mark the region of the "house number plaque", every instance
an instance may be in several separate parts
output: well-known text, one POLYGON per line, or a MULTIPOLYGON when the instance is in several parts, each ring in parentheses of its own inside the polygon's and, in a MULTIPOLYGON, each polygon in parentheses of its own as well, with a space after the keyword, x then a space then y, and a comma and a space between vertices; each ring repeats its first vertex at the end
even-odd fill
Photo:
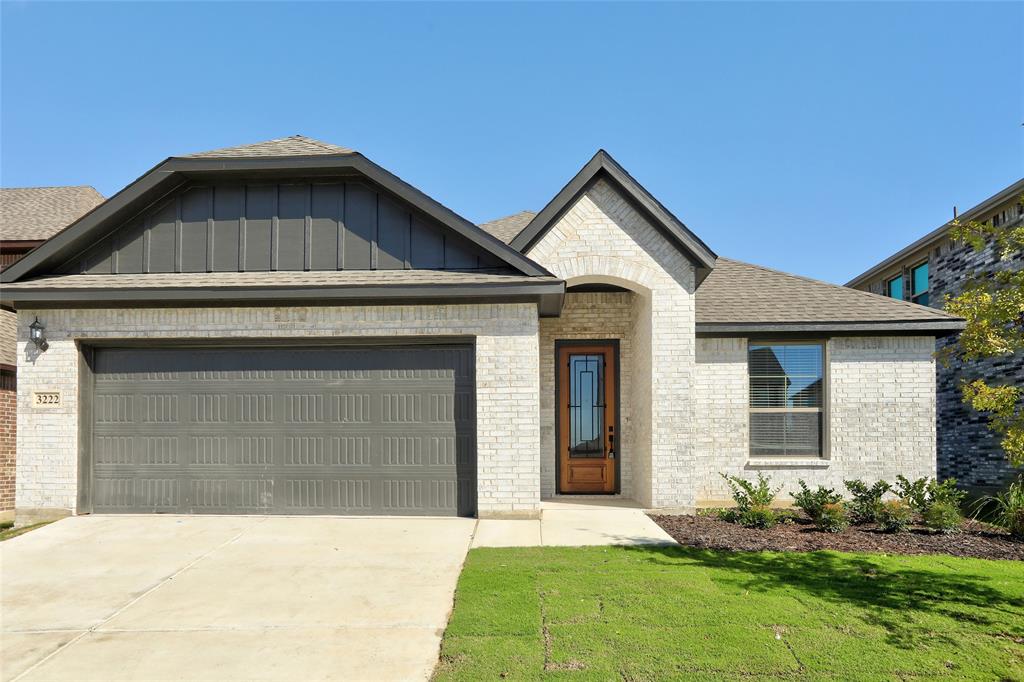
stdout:
POLYGON ((61 405, 61 391, 34 391, 32 394, 32 403, 33 407, 43 408, 56 407, 61 405))

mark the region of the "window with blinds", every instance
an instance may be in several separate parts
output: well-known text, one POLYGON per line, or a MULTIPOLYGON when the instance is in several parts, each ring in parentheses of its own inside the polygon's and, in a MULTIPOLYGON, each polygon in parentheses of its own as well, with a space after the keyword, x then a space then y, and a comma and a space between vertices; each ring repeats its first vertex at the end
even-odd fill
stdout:
POLYGON ((819 457, 823 455, 824 347, 820 342, 777 343, 765 344, 751 342, 748 347, 749 394, 750 420, 750 455, 756 457, 819 457))

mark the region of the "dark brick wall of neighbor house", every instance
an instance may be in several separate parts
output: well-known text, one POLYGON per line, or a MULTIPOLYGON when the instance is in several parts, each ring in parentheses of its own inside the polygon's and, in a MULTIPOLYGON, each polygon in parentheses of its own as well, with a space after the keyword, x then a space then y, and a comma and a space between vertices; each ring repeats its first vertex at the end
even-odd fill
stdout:
MULTIPOLYGON (((971 487, 994 487, 1005 483, 1016 471, 1009 464, 999 444, 999 437, 988 430, 986 416, 972 410, 961 401, 960 381, 981 378, 993 383, 1011 383, 1024 387, 1024 353, 1015 355, 964 364, 954 361, 947 367, 937 362, 937 463, 939 477, 954 477, 963 485, 971 487)), ((969 245, 954 243, 931 262, 930 302, 933 307, 942 308, 946 294, 956 295, 973 273, 990 273, 1006 269, 1024 268, 1024 257, 1019 254, 1005 261, 1000 261, 994 247, 976 253, 969 245)), ((939 350, 956 342, 955 337, 939 340, 939 350)))
POLYGON ((0 374, 0 512, 14 509, 15 495, 16 448, 16 395, 14 374, 5 371, 0 374))

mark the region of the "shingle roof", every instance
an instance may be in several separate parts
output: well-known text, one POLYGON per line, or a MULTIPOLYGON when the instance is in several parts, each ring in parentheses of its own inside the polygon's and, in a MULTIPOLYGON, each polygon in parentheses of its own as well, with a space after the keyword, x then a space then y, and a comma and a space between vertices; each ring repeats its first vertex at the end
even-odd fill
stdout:
POLYGON ((289 137, 274 139, 256 143, 222 148, 184 155, 187 158, 202 158, 223 157, 227 158, 248 157, 274 157, 352 154, 355 150, 327 143, 301 135, 294 135, 289 137))
POLYGON ((536 216, 536 212, 525 210, 518 213, 484 223, 480 224, 479 227, 498 239, 507 244, 511 242, 526 226, 536 216))
POLYGON ((696 291, 696 324, 832 323, 913 322, 955 323, 961 319, 938 310, 730 259, 719 258, 715 267, 696 291))
POLYGON ((520 284, 555 283, 561 281, 555 277, 541 277, 490 273, 428 270, 349 270, 343 271, 212 272, 207 273, 112 274, 96 275, 58 275, 35 278, 5 285, 4 290, 77 289, 217 288, 248 287, 348 287, 394 285, 416 286, 423 285, 520 284))
POLYGON ((17 314, 4 310, 0 310, 0 364, 17 366, 17 314))
POLYGON ((58 186, 54 187, 8 188, 0 189, 0 240, 46 240, 105 200, 92 186, 58 186))

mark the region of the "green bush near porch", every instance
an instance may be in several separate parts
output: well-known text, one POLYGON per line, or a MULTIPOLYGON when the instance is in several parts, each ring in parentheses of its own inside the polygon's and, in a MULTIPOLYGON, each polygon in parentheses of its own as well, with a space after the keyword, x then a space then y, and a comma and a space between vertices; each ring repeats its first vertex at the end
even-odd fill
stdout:
POLYGON ((863 680, 917 678, 980 679, 1024 679, 1024 563, 931 556, 903 557, 833 553, 771 553, 717 552, 678 547, 476 548, 469 553, 458 586, 454 611, 445 634, 435 680, 546 679, 610 680, 712 679, 863 680))

